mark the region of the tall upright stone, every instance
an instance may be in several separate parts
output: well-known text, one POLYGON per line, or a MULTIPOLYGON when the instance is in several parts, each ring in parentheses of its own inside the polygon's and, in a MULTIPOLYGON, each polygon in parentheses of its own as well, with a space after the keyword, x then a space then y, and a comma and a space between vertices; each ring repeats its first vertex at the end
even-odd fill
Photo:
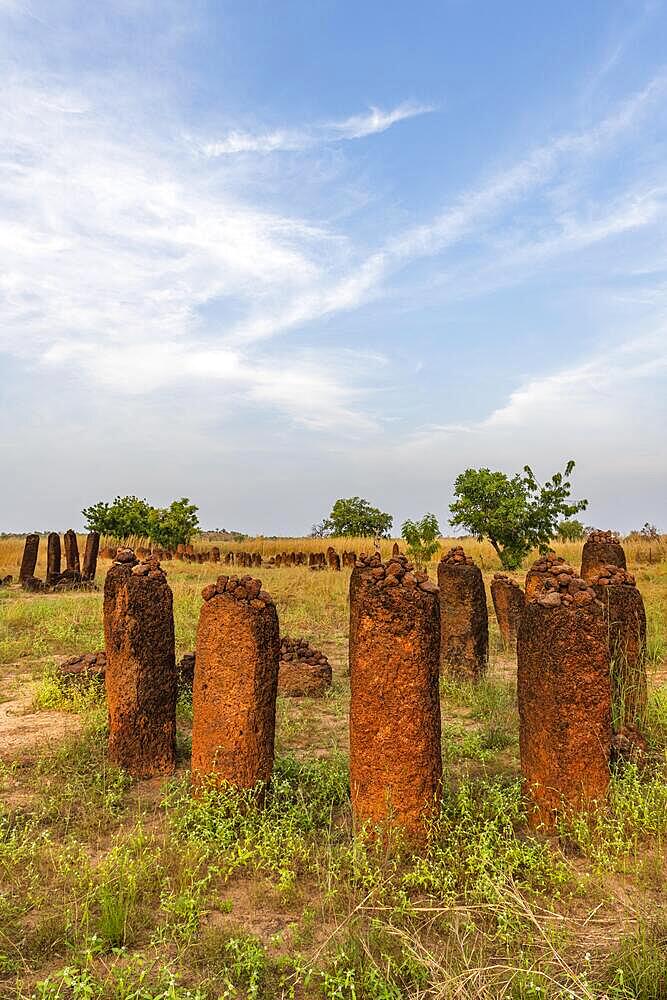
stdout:
POLYGON ((350 672, 350 777, 353 814, 357 828, 367 824, 389 830, 395 826, 409 841, 424 841, 429 823, 436 810, 442 775, 439 687, 439 649, 440 627, 437 587, 422 573, 415 573, 404 556, 385 565, 372 556, 352 572, 350 606, 351 659, 350 672))
POLYGON ((273 599, 262 588, 261 582, 252 577, 222 576, 202 591, 204 599, 197 631, 193 697, 192 770, 195 787, 227 783, 242 788, 265 787, 271 778, 274 754, 275 716, 280 649, 278 616, 273 599))
POLYGON ((100 542, 100 534, 96 531, 88 532, 84 553, 82 577, 84 581, 92 581, 95 579, 100 542))
POLYGON ((173 595, 157 559, 149 558, 139 564, 131 549, 119 549, 115 561, 107 573, 104 590, 104 626, 107 660, 105 679, 109 716, 109 758, 134 776, 145 778, 173 773, 175 766, 177 675, 175 655, 173 595))
POLYGON ((58 533, 53 532, 48 535, 47 548, 47 566, 46 581, 47 585, 51 585, 57 582, 61 573, 61 546, 60 537, 58 533))
POLYGON ((646 644, 647 632, 646 614, 642 596, 636 585, 634 576, 614 564, 608 564, 592 577, 590 583, 603 606, 607 628, 611 662, 612 700, 615 720, 618 728, 642 722, 646 710, 647 698, 646 644))
POLYGON ((529 816, 531 825, 553 829, 559 814, 591 808, 603 803, 610 779, 609 760, 611 741, 611 691, 607 629, 603 608, 590 587, 572 572, 560 574, 555 587, 542 592, 526 603, 519 628, 517 648, 518 668, 518 700, 520 723, 520 757, 526 792, 532 806, 529 816))
POLYGON ((461 546, 452 548, 438 564, 438 585, 440 593, 441 639, 440 663, 442 672, 459 679, 477 681, 485 674, 488 666, 488 615, 484 583, 481 571, 465 553, 461 546))
POLYGON ((506 649, 513 649, 516 644, 518 628, 525 603, 525 595, 520 585, 506 574, 496 573, 490 585, 490 589, 496 617, 503 644, 506 649))
POLYGON ((70 573, 80 574, 80 560, 76 533, 72 529, 68 529, 65 534, 63 539, 66 568, 70 573))
POLYGON ((34 577, 38 556, 40 537, 38 533, 31 533, 26 536, 22 558, 19 573, 19 583, 23 583, 24 580, 34 577))
POLYGON ((588 582, 602 569, 608 565, 613 565, 624 570, 628 569, 624 550, 620 542, 611 531, 593 531, 588 536, 582 551, 581 577, 588 582))

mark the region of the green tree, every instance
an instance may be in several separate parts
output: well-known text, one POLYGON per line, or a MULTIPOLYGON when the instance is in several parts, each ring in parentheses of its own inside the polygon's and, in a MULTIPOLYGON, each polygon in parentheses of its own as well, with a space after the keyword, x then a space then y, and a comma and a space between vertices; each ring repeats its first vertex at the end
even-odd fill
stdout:
POLYGON ((82 510, 88 531, 97 531, 121 541, 133 536, 148 538, 157 545, 165 547, 174 547, 178 544, 188 542, 198 529, 197 507, 184 498, 174 501, 168 508, 154 508, 145 501, 134 496, 116 497, 111 504, 102 501, 82 510))
POLYGON ((585 527, 582 522, 575 519, 563 521, 558 525, 557 535, 560 541, 568 542, 581 540, 585 537, 586 531, 585 527))
POLYGON ((408 552, 419 569, 428 563, 439 547, 440 530, 438 522, 434 514, 427 513, 418 521, 407 520, 403 523, 401 534, 407 544, 408 552))
POLYGON ((340 499, 335 502, 329 517, 322 522, 323 533, 336 537, 343 536, 366 537, 388 537, 393 521, 392 516, 371 506, 369 502, 358 497, 353 497, 346 499, 340 499))
POLYGON ((148 537, 151 512, 153 508, 144 500, 133 496, 116 497, 111 504, 100 502, 83 510, 82 514, 86 520, 86 530, 91 531, 97 531, 120 540, 133 536, 148 537))
POLYGON ((456 500, 450 505, 451 525, 464 527, 478 540, 488 538, 505 569, 516 569, 533 548, 545 553, 556 533, 559 518, 570 518, 587 507, 587 500, 568 502, 571 490, 570 475, 576 463, 569 460, 563 473, 557 473, 542 486, 537 482, 529 466, 510 478, 506 474, 485 469, 468 469, 457 477, 454 491, 456 500))
POLYGON ((198 507, 190 503, 188 498, 182 498, 172 502, 168 508, 152 510, 149 519, 149 537, 156 545, 166 548, 174 548, 179 544, 187 544, 199 528, 199 524, 197 515, 198 507))

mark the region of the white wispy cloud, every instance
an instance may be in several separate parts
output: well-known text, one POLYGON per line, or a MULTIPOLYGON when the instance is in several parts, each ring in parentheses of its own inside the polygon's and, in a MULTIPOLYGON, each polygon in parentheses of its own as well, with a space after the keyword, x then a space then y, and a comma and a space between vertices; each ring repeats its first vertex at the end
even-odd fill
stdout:
POLYGON ((233 129, 217 140, 208 140, 199 144, 200 151, 207 157, 217 157, 245 153, 269 154, 277 151, 287 152, 302 151, 324 144, 345 140, 359 139, 383 132, 399 122, 434 111, 436 106, 407 101, 388 111, 372 106, 368 111, 345 119, 295 128, 285 128, 254 132, 245 130, 233 129))

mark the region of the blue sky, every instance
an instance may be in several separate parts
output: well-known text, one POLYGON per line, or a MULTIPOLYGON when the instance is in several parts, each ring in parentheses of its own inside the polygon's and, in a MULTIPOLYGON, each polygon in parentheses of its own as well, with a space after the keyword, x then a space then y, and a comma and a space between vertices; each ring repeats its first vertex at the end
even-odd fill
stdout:
POLYGON ((590 499, 586 523, 628 530, 650 519, 667 531, 665 436, 667 362, 667 2, 657 2, 377 2, 102 0, 97 4, 51 0, 0 0, 0 309, 1 530, 79 527, 83 505, 130 491, 159 504, 185 494, 199 504, 203 525, 277 534, 307 532, 339 496, 363 495, 401 520, 434 510, 445 526, 454 478, 466 467, 483 465, 514 472, 528 462, 543 479, 574 457, 576 494, 590 499))

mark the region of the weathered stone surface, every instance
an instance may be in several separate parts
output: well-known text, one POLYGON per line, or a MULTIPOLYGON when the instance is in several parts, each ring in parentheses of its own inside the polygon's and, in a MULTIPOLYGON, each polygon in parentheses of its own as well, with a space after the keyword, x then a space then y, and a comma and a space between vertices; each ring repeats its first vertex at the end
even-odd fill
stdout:
POLYGON ((77 537, 75 533, 72 529, 68 529, 65 533, 63 541, 65 558, 66 569, 78 574, 80 573, 80 561, 77 537))
POLYGON ((525 604, 525 595, 520 585, 506 574, 496 572, 490 586, 492 599, 501 637, 505 647, 511 650, 515 647, 521 615, 525 604))
POLYGON ((597 575, 591 577, 591 585, 604 610, 607 627, 611 661, 612 695, 615 717, 621 726, 630 725, 642 720, 647 703, 646 642, 647 625, 644 603, 633 576, 614 564, 607 564, 597 575))
POLYGON ((519 628, 517 648, 518 666, 518 699, 520 722, 520 757, 526 792, 534 807, 530 815, 531 825, 553 828, 559 811, 579 810, 604 801, 609 782, 609 759, 611 739, 611 693, 607 629, 601 604, 595 600, 582 604, 560 602, 552 608, 540 598, 526 603, 519 628))
POLYGON ((22 584, 23 589, 29 592, 41 592, 48 591, 50 588, 45 582, 40 579, 33 576, 28 576, 23 579, 22 584))
POLYGON ((100 540, 99 532, 94 531, 87 534, 86 544, 84 554, 82 577, 83 581, 92 581, 95 579, 100 540))
POLYGON ((463 551, 462 547, 454 547, 438 564, 438 585, 440 593, 441 639, 440 666, 442 672, 459 678, 476 681, 485 674, 488 664, 488 617, 485 588, 481 571, 463 551))
POLYGON ((322 697, 332 685, 332 671, 328 659, 324 654, 310 646, 307 640, 282 637, 280 648, 280 659, 278 685, 278 693, 287 697, 297 697, 301 696, 322 697))
POLYGON ((86 653, 70 657, 61 663, 59 669, 59 674, 62 682, 68 684, 88 683, 92 681, 104 682, 106 670, 106 651, 100 651, 95 653, 86 653))
POLYGON ((26 536, 23 555, 19 572, 19 583, 23 583, 26 578, 34 578, 34 575, 37 562, 40 538, 39 534, 35 533, 31 533, 26 536))
POLYGON ((164 573, 154 558, 139 564, 131 550, 121 548, 106 578, 104 592, 104 626, 107 663, 105 680, 109 713, 109 755, 111 760, 138 778, 173 773, 175 765, 175 748, 177 681, 174 646, 173 597, 164 573))
POLYGON ((442 774, 440 738, 439 666, 440 627, 437 588, 434 593, 424 574, 415 574, 406 559, 384 565, 372 557, 352 571, 350 622, 351 639, 350 766, 351 795, 355 824, 399 828, 409 840, 422 841, 437 804, 442 774))
POLYGON ((61 546, 60 537, 58 533, 53 532, 48 535, 47 550, 47 563, 46 584, 51 585, 57 581, 60 575, 61 569, 61 546))
POLYGON ((8 586, 12 584, 13 580, 13 575, 9 574, 0 579, 0 586, 8 586))
POLYGON ((613 535, 611 531, 595 531, 590 533, 583 547, 580 576, 588 583, 602 568, 608 565, 613 565, 622 569, 627 569, 627 565, 625 553, 621 544, 613 535))
POLYGON ((271 596, 261 589, 261 581, 248 577, 220 576, 212 593, 207 587, 197 632, 193 698, 192 762, 194 785, 226 782, 239 787, 249 788, 269 782, 273 768, 276 701, 280 644, 277 612, 271 596))

